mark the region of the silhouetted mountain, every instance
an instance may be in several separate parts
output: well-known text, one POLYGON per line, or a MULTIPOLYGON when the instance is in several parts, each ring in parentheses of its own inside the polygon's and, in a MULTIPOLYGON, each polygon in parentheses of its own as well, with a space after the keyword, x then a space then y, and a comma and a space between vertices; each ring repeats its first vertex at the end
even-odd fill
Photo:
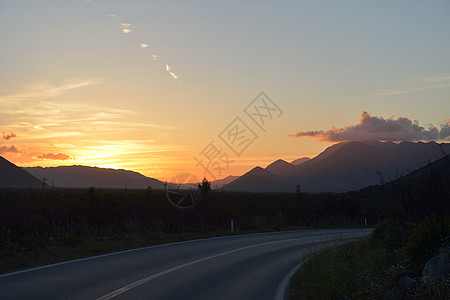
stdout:
POLYGON ((322 152, 318 155, 312 159, 301 164, 302 167, 306 166, 304 165, 315 164, 328 157, 332 155, 341 148, 348 144, 350 142, 342 142, 331 146, 327 148, 322 152))
POLYGON ((223 188, 229 191, 245 191, 272 192, 285 191, 287 190, 294 191, 294 187, 291 187, 287 184, 280 182, 281 177, 274 174, 267 170, 260 167, 256 167, 251 170, 230 183, 223 188))
POLYGON ((280 159, 268 165, 265 169, 270 172, 276 175, 281 176, 285 176, 291 173, 295 168, 295 166, 281 159, 280 159))
POLYGON ((58 167, 46 167, 48 168, 37 167, 23 168, 38 178, 47 178, 47 184, 62 187, 86 187, 121 188, 127 187, 130 188, 146 188, 150 186, 155 189, 160 189, 164 188, 162 182, 156 179, 145 176, 137 172, 120 169, 119 170, 84 166, 62 166, 58 167))
POLYGON ((405 182, 412 182, 412 184, 416 184, 417 181, 421 180, 424 175, 427 175, 432 172, 436 172, 436 175, 442 176, 450 178, 450 155, 446 155, 448 156, 443 157, 412 172, 399 178, 400 181, 405 182))
POLYGON ((390 149, 394 148, 397 144, 393 142, 390 141, 386 142, 382 142, 378 140, 369 140, 362 142, 368 145, 375 146, 379 148, 386 149, 390 149))
POLYGON ((383 160, 382 155, 377 147, 357 142, 348 142, 335 145, 328 148, 315 158, 297 167, 295 171, 286 180, 290 182, 295 182, 300 185, 302 190, 308 192, 343 192, 356 189, 376 183, 379 179, 376 172, 378 163, 383 160))
POLYGON ((292 165, 299 165, 312 159, 308 157, 301 157, 303 158, 299 158, 291 162, 292 165))
POLYGON ((26 171, 10 162, 4 158, 0 156, 0 188, 37 188, 42 186, 42 182, 38 179, 26 171))
POLYGON ((439 177, 436 181, 443 180, 448 182, 450 179, 450 155, 441 158, 420 168, 398 178, 392 181, 381 184, 366 187, 360 190, 359 194, 359 198, 364 199, 377 199, 390 198, 394 192, 398 191, 401 186, 410 190, 420 188, 420 184, 424 184, 423 180, 428 178, 428 180, 435 180, 437 179, 432 177, 439 177))
MULTIPOLYGON (((343 142, 329 147, 314 158, 292 168, 283 163, 275 163, 277 172, 269 179, 277 184, 272 189, 277 191, 292 192, 294 187, 299 184, 303 192, 343 192, 360 189, 364 187, 374 185, 397 178, 438 159, 443 157, 442 146, 446 152, 450 152, 450 144, 438 144, 434 142, 425 143, 421 142, 416 143, 404 142, 397 144, 390 142, 369 141, 365 142, 343 142)), ((258 184, 256 180, 252 178, 251 187, 245 188, 245 182, 240 181, 239 188, 244 191, 261 191, 269 189, 265 180, 258 184)), ((227 184, 224 189, 230 189, 227 184)))
POLYGON ((236 179, 240 177, 238 176, 234 176, 230 175, 222 179, 216 180, 211 183, 211 187, 214 189, 218 189, 230 183, 236 179))

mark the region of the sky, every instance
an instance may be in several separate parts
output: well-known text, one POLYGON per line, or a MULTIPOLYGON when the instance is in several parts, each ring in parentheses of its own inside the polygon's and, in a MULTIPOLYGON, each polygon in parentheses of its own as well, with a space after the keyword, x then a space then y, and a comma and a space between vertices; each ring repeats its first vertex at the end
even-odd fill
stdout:
POLYGON ((0 0, 0 155, 21 167, 38 166, 83 165, 132 170, 162 180, 169 180, 180 173, 189 173, 212 180, 243 173, 258 165, 264 167, 279 158, 289 161, 305 156, 313 157, 334 143, 350 140, 432 141, 443 142, 450 140, 450 1, 255 1, 137 1, 100 0, 42 1, 0 0))

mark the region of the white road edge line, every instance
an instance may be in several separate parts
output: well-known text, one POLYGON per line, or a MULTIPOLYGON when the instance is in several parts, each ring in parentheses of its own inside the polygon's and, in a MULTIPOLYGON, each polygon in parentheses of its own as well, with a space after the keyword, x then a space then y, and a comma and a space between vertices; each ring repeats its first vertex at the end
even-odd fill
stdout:
POLYGON ((297 271, 307 260, 308 259, 304 259, 298 264, 286 275, 278 286, 275 295, 274 300, 284 300, 286 296, 286 291, 291 279, 297 271))
POLYGON ((343 235, 350 236, 365 236, 365 233, 335 233, 337 234, 324 235, 316 237, 307 237, 267 242, 239 248, 210 256, 199 259, 183 264, 176 266, 152 275, 130 284, 112 292, 97 299, 98 300, 107 300, 115 297, 125 292, 157 278, 189 266, 205 261, 215 258, 223 256, 240 251, 246 250, 252 248, 266 245, 286 242, 304 240, 310 239, 313 242, 319 238, 322 239, 326 238, 329 239, 333 237, 337 237, 342 238, 343 235))

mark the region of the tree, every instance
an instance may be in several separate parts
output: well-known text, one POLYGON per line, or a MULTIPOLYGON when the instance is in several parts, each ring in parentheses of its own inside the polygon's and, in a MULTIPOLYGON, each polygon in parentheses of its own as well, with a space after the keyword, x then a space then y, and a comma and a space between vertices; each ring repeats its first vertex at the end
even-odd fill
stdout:
POLYGON ((145 192, 145 196, 149 199, 150 199, 153 191, 152 187, 149 185, 146 190, 145 192))
POLYGON ((300 186, 298 183, 296 186, 296 192, 297 196, 300 196, 301 195, 301 191, 300 186))
POLYGON ((198 185, 198 188, 204 196, 205 195, 210 191, 211 191, 211 182, 206 179, 206 177, 204 177, 201 183, 201 184, 198 185))

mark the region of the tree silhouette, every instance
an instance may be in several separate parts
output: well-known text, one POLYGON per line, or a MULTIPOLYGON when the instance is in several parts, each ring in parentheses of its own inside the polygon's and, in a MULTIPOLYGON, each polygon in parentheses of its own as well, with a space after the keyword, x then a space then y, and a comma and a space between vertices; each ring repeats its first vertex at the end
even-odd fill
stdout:
POLYGON ((296 192, 297 196, 300 196, 301 195, 301 191, 300 186, 298 183, 296 186, 296 192))
POLYGON ((204 177, 201 183, 201 184, 198 185, 198 188, 204 196, 205 195, 210 191, 211 191, 211 182, 206 179, 206 177, 204 177))

